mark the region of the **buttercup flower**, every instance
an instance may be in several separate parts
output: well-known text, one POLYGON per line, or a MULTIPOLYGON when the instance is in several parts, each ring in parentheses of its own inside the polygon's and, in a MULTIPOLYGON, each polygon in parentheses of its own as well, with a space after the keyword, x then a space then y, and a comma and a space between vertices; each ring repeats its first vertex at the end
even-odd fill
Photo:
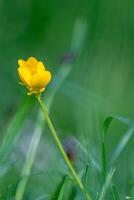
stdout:
POLYGON ((46 85, 50 82, 51 78, 51 74, 50 72, 45 70, 44 64, 40 61, 39 61, 33 57, 29 57, 26 61, 21 59, 18 60, 19 67, 18 68, 18 73, 21 80, 21 84, 25 85, 28 89, 30 91, 26 94, 30 95, 35 94, 39 94, 45 90, 46 85))

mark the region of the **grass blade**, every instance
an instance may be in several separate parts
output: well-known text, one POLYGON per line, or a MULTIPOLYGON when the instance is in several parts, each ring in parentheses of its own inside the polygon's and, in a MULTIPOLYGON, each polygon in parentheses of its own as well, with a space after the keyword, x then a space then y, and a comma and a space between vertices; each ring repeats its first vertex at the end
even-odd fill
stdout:
POLYGON ((111 184, 112 178, 114 174, 115 170, 115 168, 112 168, 109 172, 106 178, 105 183, 104 183, 101 191, 99 196, 98 200, 104 200, 105 198, 106 193, 109 188, 110 184, 111 184))
POLYGON ((64 199, 64 195, 67 185, 69 178, 68 176, 65 176, 63 182, 63 184, 62 184, 60 189, 59 192, 57 200, 63 200, 64 199))
POLYGON ((103 124, 103 137, 104 137, 111 123, 114 118, 115 117, 110 116, 106 118, 103 124))
POLYGON ((113 166, 116 161, 126 146, 131 138, 134 132, 134 128, 132 127, 130 128, 129 128, 125 134, 123 136, 117 145, 111 157, 109 164, 111 166, 113 166))
MULTIPOLYGON (((125 124, 129 127, 128 129, 119 142, 116 147, 111 157, 109 164, 109 166, 113 166, 116 161, 128 143, 132 136, 134 131, 134 122, 133 120, 123 116, 111 116, 105 119, 107 120, 104 121, 103 130, 103 136, 104 138, 105 134, 108 130, 109 126, 113 120, 114 119, 115 119, 123 123, 124 124, 125 124)), ((103 164, 104 165, 105 165, 105 158, 102 159, 104 159, 103 164)), ((103 149, 103 151, 106 151, 104 149, 103 149)), ((103 157, 105 156, 104 154, 103 157)), ((103 148, 105 147, 101 147, 103 148)), ((104 152, 102 152, 104 153, 106 152, 104 152)), ((105 167, 105 166, 102 166, 104 167, 105 167)))
POLYGON ((114 118, 110 116, 111 117, 107 117, 104 122, 103 124, 102 135, 102 142, 101 140, 102 148, 102 170, 103 180, 105 183, 105 180, 107 172, 107 166, 106 155, 105 140, 105 135, 111 123, 114 118))
POLYGON ((0 150, 0 160, 3 161, 4 161, 10 152, 13 146, 19 137, 20 135, 20 131, 19 131, 21 128, 24 122, 27 115, 27 114, 30 110, 34 104, 34 102, 35 102, 33 98, 28 98, 27 96, 24 100, 24 101, 13 118, 6 133, 5 134, 0 150))
POLYGON ((84 187, 84 193, 82 195, 81 200, 85 200, 87 196, 89 184, 88 185, 89 181, 88 183, 89 177, 89 164, 87 164, 85 169, 84 172, 82 179, 82 180, 84 187))
POLYGON ((112 191, 114 199, 115 200, 120 200, 120 197, 115 185, 112 185, 112 191))
POLYGON ((92 167, 96 169, 97 172, 100 172, 101 171, 101 167, 99 162, 95 159, 91 152, 87 152, 87 151, 84 145, 76 138, 74 138, 74 140, 79 149, 81 150, 84 155, 88 160, 88 161, 92 166, 92 167))
POLYGON ((13 167, 16 162, 12 161, 7 161, 3 163, 1 163, 0 168, 0 178, 2 178, 7 172, 9 170, 13 167))

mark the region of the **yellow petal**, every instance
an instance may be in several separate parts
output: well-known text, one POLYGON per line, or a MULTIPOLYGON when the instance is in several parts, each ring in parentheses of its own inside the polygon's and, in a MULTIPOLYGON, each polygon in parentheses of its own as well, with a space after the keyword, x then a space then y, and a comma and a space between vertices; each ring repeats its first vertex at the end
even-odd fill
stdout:
POLYGON ((38 63, 37 59, 36 59, 33 57, 29 57, 27 60, 28 63, 35 67, 36 67, 38 63))
POLYGON ((45 69, 44 64, 40 61, 39 60, 37 67, 37 73, 39 73, 43 71, 45 71, 45 69))
POLYGON ((24 67, 19 67, 18 69, 18 73, 21 80, 27 87, 31 87, 31 77, 32 77, 30 72, 28 68, 24 67))
POLYGON ((46 86, 50 81, 51 79, 51 75, 50 71, 45 71, 45 80, 44 81, 46 86))
POLYGON ((31 57, 27 59, 27 63, 29 66, 30 70, 32 74, 32 75, 36 73, 37 73, 37 67, 38 61, 33 57, 31 57))
POLYGON ((41 72, 36 74, 32 76, 31 83, 31 87, 35 92, 35 90, 38 91, 42 90, 48 83, 50 81, 51 77, 51 73, 48 71, 43 71, 41 72))
POLYGON ((19 66, 22 67, 29 67, 28 63, 25 61, 21 59, 19 59, 18 62, 19 66))
POLYGON ((36 73, 37 71, 37 66, 38 62, 35 58, 31 57, 27 59, 27 61, 20 59, 18 61, 19 66, 21 67, 25 67, 29 69, 32 75, 36 73))

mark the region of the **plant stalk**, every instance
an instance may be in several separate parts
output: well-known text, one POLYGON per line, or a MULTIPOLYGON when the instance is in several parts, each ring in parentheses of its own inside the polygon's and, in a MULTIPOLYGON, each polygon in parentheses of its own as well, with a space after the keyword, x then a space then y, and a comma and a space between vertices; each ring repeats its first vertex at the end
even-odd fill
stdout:
MULTIPOLYGON (((79 187, 81 191, 84 191, 84 187, 80 179, 74 169, 67 155, 64 150, 64 149, 62 145, 55 129, 49 116, 45 105, 40 96, 39 94, 37 97, 37 99, 38 101, 44 116, 48 125, 48 126, 50 129, 53 137, 60 152, 70 171, 71 172, 73 177, 75 181, 79 187)), ((89 194, 88 193, 86 194, 87 200, 91 200, 91 198, 89 194)))
MULTIPOLYGON (((40 140, 42 133, 42 126, 37 125, 32 137, 32 139, 30 143, 30 146, 29 146, 25 162, 22 170, 21 177, 20 181, 17 187, 15 196, 15 200, 22 200, 23 198, 24 192, 26 188, 27 183, 29 179, 30 174, 33 163, 34 162, 37 150, 40 140)), ((37 123, 43 124, 43 121, 41 117, 41 113, 39 113, 37 119, 37 123)))

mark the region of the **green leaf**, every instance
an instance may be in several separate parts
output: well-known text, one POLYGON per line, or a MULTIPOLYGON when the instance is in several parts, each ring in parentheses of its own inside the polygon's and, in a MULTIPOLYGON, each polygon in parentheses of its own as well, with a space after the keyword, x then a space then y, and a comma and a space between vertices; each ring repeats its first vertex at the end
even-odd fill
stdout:
POLYGON ((0 178, 1 178, 5 175, 8 170, 9 172, 9 168, 10 170, 14 165, 16 162, 12 161, 7 161, 0 164, 0 178))
POLYGON ((120 198, 119 194, 115 185, 112 185, 112 191, 114 199, 115 200, 120 200, 120 198))
POLYGON ((97 172, 100 172, 101 171, 101 167, 99 162, 97 161, 99 160, 96 160, 90 151, 88 153, 87 150, 83 144, 76 138, 74 138, 75 142, 79 149, 84 155, 88 160, 88 161, 92 167, 96 169, 97 172))
MULTIPOLYGON (((64 196, 64 193, 66 189, 69 178, 69 176, 68 175, 64 175, 59 183, 57 183, 56 189, 52 195, 54 200, 62 200, 64 196)), ((69 194, 69 191, 68 192, 69 194)))
POLYGON ((67 185, 69 178, 70 177, 66 176, 65 177, 63 181, 63 184, 62 184, 60 189, 59 192, 57 200, 63 200, 64 199, 64 195, 67 185))
POLYGON ((132 136, 134 132, 134 121, 131 119, 127 117, 123 116, 113 116, 115 119, 123 123, 124 125, 125 123, 128 127, 128 129, 124 134, 114 149, 114 151, 111 157, 109 164, 109 166, 113 166, 116 161, 119 157, 122 152, 128 143, 132 136))
POLYGON ((82 175, 82 180, 84 187, 84 193, 82 195, 81 200, 85 200, 86 199, 87 191, 88 193, 89 183, 89 162, 86 166, 86 168, 84 170, 83 177, 82 175))
MULTIPOLYGON (((115 148, 110 160, 109 165, 109 166, 113 166, 116 161, 128 143, 132 136, 134 132, 134 122, 133 120, 128 118, 129 117, 121 116, 115 116, 117 115, 113 116, 107 117, 105 121, 104 120, 103 131, 103 136, 105 136, 105 135, 108 130, 109 126, 113 120, 114 119, 118 120, 119 121, 128 126, 128 129, 125 134, 124 134, 115 148)), ((106 153, 104 152, 103 152, 103 154, 106 153)), ((104 151, 104 149, 102 150, 104 151)), ((104 159, 106 158, 102 158, 104 159)), ((104 157, 104 154, 103 156, 104 157)))
POLYGON ((115 117, 110 116, 106 118, 103 124, 103 135, 104 137, 110 125, 114 118, 115 117))
POLYGON ((114 165, 114 164, 124 149, 128 143, 132 136, 134 132, 134 128, 132 127, 130 127, 123 136, 118 143, 115 148, 110 160, 109 165, 110 166, 114 165))
POLYGON ((104 200, 105 198, 106 193, 109 188, 110 184, 111 184, 112 178, 114 174, 115 170, 115 168, 111 168, 108 174, 107 173, 106 179, 102 187, 98 200, 104 200))
POLYGON ((103 124, 102 135, 102 139, 101 143, 102 147, 102 172, 103 180, 104 182, 106 177, 107 171, 107 167, 106 154, 105 139, 105 135, 108 130, 109 127, 111 123, 114 118, 111 116, 110 116, 106 118, 103 124))
POLYGON ((49 194, 46 194, 42 195, 35 199, 36 200, 46 200, 44 199, 48 200, 52 200, 54 198, 49 194))
POLYGON ((17 140, 20 135, 21 132, 20 131, 23 124, 27 115, 27 114, 30 110, 34 104, 35 100, 34 102, 33 98, 29 98, 26 96, 22 104, 16 113, 11 122, 7 130, 7 131, 4 136, 0 150, 0 160, 3 161, 9 154, 13 146, 17 140))
POLYGON ((106 150, 104 141, 102 141, 102 169, 103 181, 105 181, 106 176, 107 172, 107 168, 106 157, 106 150))

